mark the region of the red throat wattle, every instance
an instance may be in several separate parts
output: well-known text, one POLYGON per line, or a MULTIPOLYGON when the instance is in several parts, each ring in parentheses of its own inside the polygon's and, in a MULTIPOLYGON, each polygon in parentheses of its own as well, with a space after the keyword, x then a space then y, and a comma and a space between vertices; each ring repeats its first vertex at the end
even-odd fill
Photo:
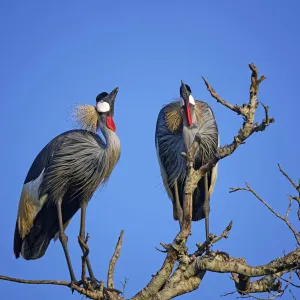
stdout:
POLYGON ((190 104, 189 103, 187 107, 186 108, 187 121, 189 127, 190 126, 192 125, 191 108, 190 104))
POLYGON ((106 123, 107 127, 113 131, 116 131, 116 126, 114 122, 112 117, 111 116, 107 116, 106 119, 106 123))

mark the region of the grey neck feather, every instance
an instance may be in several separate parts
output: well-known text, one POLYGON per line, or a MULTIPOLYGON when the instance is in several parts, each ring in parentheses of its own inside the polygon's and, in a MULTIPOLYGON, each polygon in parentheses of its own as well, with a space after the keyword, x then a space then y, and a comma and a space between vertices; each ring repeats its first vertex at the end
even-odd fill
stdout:
POLYGON ((192 144, 194 140, 195 136, 197 132, 198 131, 196 118, 194 106, 192 104, 191 106, 191 112, 192 120, 193 124, 190 126, 188 126, 186 114, 183 110, 182 112, 183 116, 183 136, 186 153, 188 151, 192 144))
POLYGON ((118 161, 120 154, 120 141, 118 135, 113 131, 106 126, 106 117, 102 116, 99 119, 99 126, 102 133, 105 138, 106 146, 104 149, 106 153, 108 161, 109 161, 109 166, 110 171, 111 171, 118 161))

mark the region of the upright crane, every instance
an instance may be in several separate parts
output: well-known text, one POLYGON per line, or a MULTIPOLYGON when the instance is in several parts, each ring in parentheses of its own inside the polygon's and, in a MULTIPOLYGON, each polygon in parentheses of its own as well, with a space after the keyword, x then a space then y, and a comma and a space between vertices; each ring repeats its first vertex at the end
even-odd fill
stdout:
MULTIPOLYGON (((110 175, 119 159, 120 153, 120 141, 115 131, 116 127, 113 120, 115 99, 119 88, 115 88, 110 94, 103 92, 96 97, 96 106, 85 105, 79 106, 76 115, 80 124, 88 129, 70 130, 59 135, 50 141, 37 156, 30 168, 24 183, 19 205, 14 237, 14 254, 17 259, 21 254, 24 259, 29 260, 41 258, 45 253, 51 240, 57 235, 60 239, 66 258, 72 283, 76 281, 67 246, 67 237, 64 231, 74 214, 81 208, 80 236, 83 241, 85 237, 85 229, 86 207, 97 187, 107 181, 110 175), (100 129, 104 137, 105 141, 95 132, 100 129)), ((87 261, 90 277, 94 277, 89 260, 87 261)))
MULTIPOLYGON (((181 101, 173 102, 166 105, 162 108, 158 116, 156 127, 155 140, 159 164, 164 185, 173 204, 173 218, 181 223, 184 197, 184 189, 186 178, 186 160, 180 153, 187 152, 191 146, 197 133, 200 135, 200 144, 199 149, 195 156, 194 168, 198 169, 209 161, 215 155, 218 145, 219 134, 215 118, 211 108, 207 103, 193 99, 191 88, 182 81, 180 88, 181 101)), ((197 221, 205 218, 206 238, 208 238, 209 230, 209 213, 210 211, 209 198, 213 191, 216 180, 217 172, 217 165, 199 181, 198 185, 193 194, 192 215, 192 221, 197 221)))

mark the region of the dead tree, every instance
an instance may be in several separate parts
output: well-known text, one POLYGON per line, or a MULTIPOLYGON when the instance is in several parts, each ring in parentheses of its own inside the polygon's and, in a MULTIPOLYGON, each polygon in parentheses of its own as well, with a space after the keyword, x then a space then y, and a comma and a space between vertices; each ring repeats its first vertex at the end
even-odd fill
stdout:
MULTIPOLYGON (((201 244, 197 244, 197 250, 193 253, 188 253, 186 243, 191 231, 192 207, 192 196, 199 180, 219 161, 234 153, 236 149, 246 141, 252 134, 263 131, 271 124, 276 121, 269 116, 269 108, 261 103, 264 109, 265 117, 260 123, 255 123, 255 114, 259 105, 258 98, 259 86, 266 77, 264 76, 258 77, 258 71, 254 64, 250 64, 251 76, 250 95, 248 103, 240 105, 233 105, 221 98, 204 78, 203 79, 211 96, 225 107, 243 117, 243 124, 231 143, 218 148, 215 158, 198 170, 193 169, 194 156, 199 146, 199 138, 195 140, 188 152, 183 154, 187 161, 187 178, 184 193, 183 226, 171 244, 160 243, 166 256, 161 267, 148 284, 140 290, 137 294, 129 299, 134 300, 149 300, 155 299, 166 300, 198 289, 204 276, 207 272, 230 273, 235 286, 235 291, 224 295, 237 293, 242 297, 258 299, 254 294, 266 292, 266 299, 275 299, 287 291, 291 293, 291 297, 295 299, 291 289, 300 287, 292 281, 296 278, 300 279, 300 234, 289 220, 292 202, 295 201, 299 204, 298 217, 300 221, 300 179, 297 185, 279 165, 279 170, 295 188, 296 195, 288 195, 287 213, 283 216, 278 213, 262 199, 254 189, 246 182, 246 187, 232 188, 230 192, 245 191, 252 193, 257 199, 289 228, 296 240, 296 249, 261 266, 249 266, 244 258, 235 258, 224 252, 210 250, 210 246, 227 237, 232 227, 232 221, 219 236, 210 235, 208 240, 201 244)), ((120 254, 124 232, 122 230, 109 266, 106 287, 103 280, 93 283, 86 276, 86 259, 89 253, 89 249, 87 245, 88 235, 85 240, 78 239, 79 244, 85 251, 82 257, 82 264, 81 281, 75 285, 70 286, 70 282, 54 280, 26 280, 4 276, 0 276, 0 279, 19 283, 32 284, 46 284, 66 286, 82 295, 94 300, 117 299, 124 299, 125 279, 122 292, 114 288, 114 269, 120 254)))

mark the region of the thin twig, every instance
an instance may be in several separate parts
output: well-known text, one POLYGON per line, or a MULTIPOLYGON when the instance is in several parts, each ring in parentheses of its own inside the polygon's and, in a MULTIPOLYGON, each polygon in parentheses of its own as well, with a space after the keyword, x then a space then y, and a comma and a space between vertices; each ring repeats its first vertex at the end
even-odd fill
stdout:
POLYGON ((235 294, 237 291, 234 291, 230 292, 220 295, 221 297, 225 297, 229 295, 235 294))
POLYGON ((298 300, 296 298, 290 289, 289 290, 289 291, 294 300, 298 300))
POLYGON ((108 272, 107 280, 107 284, 108 288, 114 288, 114 271, 116 263, 120 255, 121 248, 122 246, 124 230, 121 230, 121 232, 116 246, 115 251, 110 261, 108 272))
POLYGON ((212 87, 202 75, 202 78, 208 90, 213 98, 217 100, 218 103, 220 103, 229 109, 239 114, 243 114, 241 108, 237 105, 235 106, 226 101, 219 96, 212 87))
POLYGON ((198 250, 191 255, 192 256, 196 256, 196 257, 200 256, 212 245, 216 243, 223 238, 227 239, 228 237, 228 235, 232 227, 232 221, 230 221, 230 222, 224 230, 218 237, 210 235, 208 240, 206 241, 202 244, 197 244, 198 250))
POLYGON ((292 200, 292 198, 288 196, 289 202, 285 217, 285 220, 287 220, 289 216, 291 208, 293 198, 292 200))
POLYGON ((297 186, 297 185, 291 178, 282 168, 280 164, 278 162, 278 166, 280 171, 288 180, 293 186, 296 190, 300 192, 300 186, 297 186))
POLYGON ((284 279, 282 276, 276 276, 276 273, 275 275, 276 277, 282 280, 290 285, 291 285, 297 288, 300 288, 300 285, 297 285, 291 282, 291 274, 290 272, 290 276, 289 280, 284 279))
MULTIPOLYGON (((250 95, 249 102, 240 106, 231 104, 220 97, 210 85, 203 77, 203 79, 212 97, 216 99, 220 103, 229 109, 244 117, 243 127, 241 128, 231 144, 220 147, 218 149, 217 161, 226 157, 227 156, 232 154, 240 145, 245 143, 245 140, 249 137, 255 132, 264 131, 268 125, 275 122, 275 118, 269 118, 268 111, 268 107, 264 105, 263 106, 265 110, 265 118, 260 125, 254 124, 255 114, 257 107, 258 107, 257 96, 260 83, 267 77, 262 75, 258 80, 258 71, 255 65, 253 63, 248 65, 252 72, 251 76, 250 95)), ((198 178, 202 179, 201 178, 202 173, 208 170, 202 170, 202 172, 198 173, 198 178)))
POLYGON ((122 288, 122 296, 125 300, 125 289, 128 282, 128 278, 126 277, 125 276, 124 282, 121 282, 122 288))
MULTIPOLYGON (((70 287, 70 282, 57 280, 28 280, 16 278, 0 275, 0 280, 4 280, 14 282, 26 284, 39 284, 54 285, 70 287)), ((91 291, 90 291, 75 284, 72 284, 72 289, 77 291, 78 293, 86 296, 91 299, 100 299, 99 297, 99 293, 91 291)))
POLYGON ((69 286, 70 284, 70 282, 57 280, 29 280, 16 278, 0 275, 0 280, 4 280, 9 281, 20 283, 29 284, 47 284, 56 285, 69 286))
POLYGON ((266 106, 261 102, 262 106, 264 107, 265 113, 265 117, 259 125, 257 123, 253 128, 253 132, 265 131, 266 127, 270 125, 270 124, 275 122, 275 119, 273 117, 269 118, 268 112, 269 108, 270 107, 266 106))
MULTIPOLYGON (((300 236, 298 232, 296 231, 287 218, 282 216, 277 212, 268 204, 249 186, 247 182, 246 183, 246 188, 243 187, 233 188, 230 189, 230 193, 238 191, 246 191, 250 192, 261 202, 276 216, 283 221, 284 221, 289 228, 293 233, 295 237, 298 244, 299 246, 300 244, 300 236)), ((288 208, 287 215, 288 217, 289 210, 288 208)))

